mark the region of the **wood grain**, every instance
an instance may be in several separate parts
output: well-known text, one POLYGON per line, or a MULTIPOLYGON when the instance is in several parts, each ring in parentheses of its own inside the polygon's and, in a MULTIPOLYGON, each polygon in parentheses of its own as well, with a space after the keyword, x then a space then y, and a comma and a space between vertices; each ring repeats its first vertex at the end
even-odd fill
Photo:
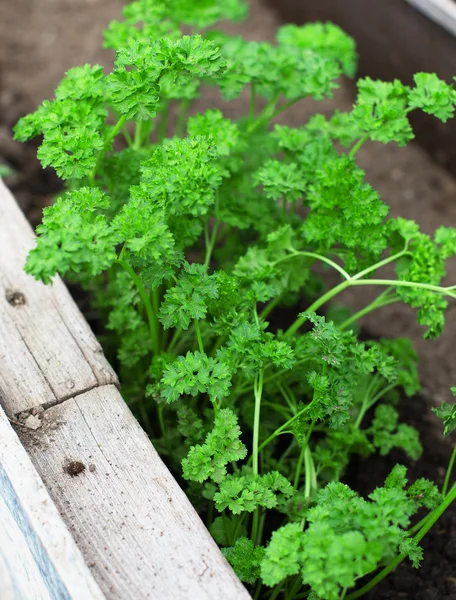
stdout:
POLYGON ((102 600, 104 596, 92 576, 82 556, 23 447, 8 421, 4 413, 0 408, 0 599, 8 600, 102 600))
POLYGON ((250 597, 228 565, 186 497, 166 468, 126 405, 115 386, 102 386, 44 411, 42 429, 22 435, 37 470, 41 473, 50 493, 63 515, 96 579, 107 597, 120 600, 150 598, 189 600, 239 600, 250 597), (77 461, 86 467, 78 475, 72 476, 65 472, 69 464, 77 461))
POLYGON ((34 244, 34 235, 13 197, 0 180, 0 397, 7 413, 12 416, 39 406, 48 407, 74 395, 104 384, 117 383, 117 377, 103 355, 101 347, 74 303, 60 278, 56 277, 52 286, 46 286, 26 274, 23 270, 27 254, 34 244))

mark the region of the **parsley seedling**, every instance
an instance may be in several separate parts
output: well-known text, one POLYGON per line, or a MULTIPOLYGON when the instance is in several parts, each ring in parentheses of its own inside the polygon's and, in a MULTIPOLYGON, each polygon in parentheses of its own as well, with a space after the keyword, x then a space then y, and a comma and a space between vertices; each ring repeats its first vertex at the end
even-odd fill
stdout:
MULTIPOLYGON (((247 7, 239 0, 139 0, 125 7, 123 21, 112 23, 105 33, 105 46, 116 51, 112 73, 87 65, 69 70, 52 99, 16 124, 15 136, 19 141, 42 135, 37 157, 65 180, 65 192, 45 211, 36 246, 27 258, 26 271, 48 284, 56 273, 77 279, 91 291, 93 303, 106 318, 108 351, 115 348, 123 393, 172 469, 182 474, 189 494, 227 558, 257 599, 351 600, 362 596, 407 557, 418 567, 422 556, 420 540, 456 497, 456 486, 450 487, 455 450, 441 490, 429 480, 408 484, 405 467, 397 465, 383 484, 364 499, 342 482, 352 455, 388 454, 395 447, 415 461, 422 452, 418 432, 401 421, 394 404, 398 389, 412 397, 419 389, 415 353, 408 339, 359 341, 357 324, 364 315, 400 301, 414 308, 428 338, 441 334, 448 301, 456 299, 456 285, 443 284, 446 261, 456 254, 456 229, 440 227, 431 238, 412 221, 389 217, 389 206, 367 182, 355 158, 366 141, 404 145, 414 137, 408 114, 419 109, 445 122, 454 115, 456 91, 434 74, 417 73, 413 86, 361 78, 353 111, 327 117, 317 114, 301 127, 271 126, 271 120, 301 99, 331 97, 341 75, 354 76, 357 58, 353 40, 332 24, 281 27, 275 44, 251 42, 210 29, 218 20, 244 18, 247 7), (214 109, 189 117, 189 110, 204 86, 216 86, 226 100, 234 100, 246 89, 251 97, 246 116, 233 121, 214 109), (365 286, 379 290, 376 298, 356 313, 335 310, 329 303, 347 288, 365 286), (340 282, 329 289, 318 265, 334 270, 340 282), (410 522, 420 508, 429 511, 415 526, 410 522), (356 582, 367 575, 373 578, 359 590, 356 582), (299 299, 308 306, 304 313, 295 309, 299 299), (386 265, 394 266, 394 274, 383 275, 386 265)), ((446 402, 435 412, 444 420, 445 436, 456 426, 455 408, 446 402)))

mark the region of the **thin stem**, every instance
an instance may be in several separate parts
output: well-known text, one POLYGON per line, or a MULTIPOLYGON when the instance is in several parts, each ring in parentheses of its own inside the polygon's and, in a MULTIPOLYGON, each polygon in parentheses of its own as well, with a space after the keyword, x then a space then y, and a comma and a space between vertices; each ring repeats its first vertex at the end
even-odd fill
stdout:
POLYGON ((206 224, 205 234, 206 250, 206 254, 204 264, 204 266, 208 267, 211 259, 213 250, 215 246, 219 226, 219 222, 215 220, 212 230, 211 236, 209 238, 208 228, 208 224, 206 224))
POLYGON ((251 86, 250 102, 249 109, 249 122, 253 122, 255 118, 256 104, 256 87, 254 83, 252 83, 251 86))
POLYGON ((413 282, 397 280, 381 279, 371 279, 358 281, 352 279, 348 284, 352 286, 377 285, 403 287, 418 289, 422 289, 449 296, 456 299, 456 294, 453 294, 448 288, 419 282, 413 282))
POLYGON ((153 310, 148 293, 141 280, 128 262, 122 259, 118 258, 117 263, 129 274, 137 289, 144 304, 148 319, 150 332, 152 343, 152 347, 154 354, 158 354, 160 350, 159 330, 157 317, 153 310))
POLYGON ((351 280, 355 281, 364 277, 370 273, 376 271, 384 266, 393 262, 408 253, 407 246, 404 249, 397 253, 386 258, 371 266, 366 268, 358 273, 352 277, 351 276, 351 280))
POLYGON ((445 497, 447 494, 447 492, 451 475, 455 461, 456 457, 456 443, 453 448, 453 450, 449 463, 446 473, 444 482, 442 490, 442 495, 445 497))
POLYGON ((160 114, 160 119, 158 131, 158 138, 159 144, 163 142, 166 136, 168 120, 170 108, 171 104, 169 100, 164 102, 164 106, 160 114))
POLYGON ((276 104, 280 95, 280 91, 269 101, 263 110, 260 114, 251 124, 247 129, 246 133, 251 134, 263 125, 265 125, 273 117, 276 104))
POLYGON ((198 343, 199 351, 204 354, 205 352, 202 338, 198 320, 194 319, 195 330, 196 334, 198 343))
POLYGON ((354 157, 358 151, 369 138, 369 134, 366 134, 358 140, 351 149, 348 154, 350 158, 354 157))
POLYGON ((176 123, 175 134, 176 137, 182 137, 183 135, 187 119, 187 115, 190 105, 191 101, 187 99, 184 99, 180 101, 178 114, 176 123))
MULTIPOLYGON (((314 425, 314 420, 310 425, 303 445, 301 449, 301 452, 299 457, 297 466, 295 472, 294 483, 293 485, 294 489, 298 489, 300 476, 303 462, 306 457, 306 452, 308 451, 308 447, 310 438, 314 425)), ((306 472, 306 478, 307 476, 307 470, 306 472)))
POLYGON ((371 379, 364 395, 362 404, 356 420, 354 426, 355 428, 359 428, 364 416, 368 409, 369 405, 370 396, 372 393, 378 382, 379 377, 377 373, 371 379))
POLYGON ((391 290, 388 289, 377 297, 374 301, 367 306, 357 312, 343 322, 339 325, 339 329, 343 330, 349 327, 364 316, 377 309, 397 302, 401 300, 396 295, 388 296, 391 290))
MULTIPOLYGON (((360 589, 346 596, 346 600, 355 600, 363 596, 374 587, 395 569, 408 555, 407 553, 402 553, 397 556, 369 582, 360 589)), ((456 486, 455 484, 437 509, 431 513, 419 531, 414 537, 414 542, 419 543, 421 540, 443 514, 456 498, 456 486)))
POLYGON ((90 186, 95 187, 95 178, 100 162, 104 155, 106 150, 110 144, 119 132, 124 126, 127 121, 127 115, 122 115, 117 122, 113 127, 107 136, 105 140, 103 149, 99 153, 96 163, 88 175, 89 182, 90 186))
MULTIPOLYGON (((307 312, 315 312, 328 301, 348 287, 350 284, 350 280, 345 280, 327 292, 314 302, 307 310, 307 312)), ((285 332, 285 337, 289 338, 295 334, 308 318, 305 316, 299 316, 294 322, 285 332)))
POLYGON ((305 251, 295 251, 280 259, 276 260, 273 264, 274 266, 280 263, 295 257, 297 256, 301 256, 313 258, 327 264, 336 270, 347 280, 352 279, 350 275, 339 265, 330 259, 322 255, 316 253, 305 251))
POLYGON ((262 368, 255 378, 254 391, 255 402, 253 432, 252 457, 252 469, 254 475, 258 475, 258 458, 260 449, 259 446, 260 413, 261 409, 261 402, 263 387, 263 377, 264 373, 262 368))
MULTIPOLYGON (((375 265, 364 270, 344 281, 330 290, 314 302, 307 310, 307 312, 314 312, 327 302, 347 288, 353 286, 360 286, 373 285, 386 286, 395 288, 400 287, 405 287, 417 289, 423 289, 454 298, 456 298, 456 294, 451 287, 443 287, 419 282, 415 282, 386 279, 373 279, 361 280, 360 278, 373 271, 406 254, 406 250, 401 252, 380 262, 375 265)), ((297 318, 285 333, 285 337, 290 337, 295 334, 302 325, 307 319, 304 315, 297 318)))
POLYGON ((125 125, 124 125, 122 129, 122 133, 126 142, 130 148, 133 144, 133 140, 125 125))
POLYGON ((284 431, 288 428, 290 424, 294 422, 296 419, 307 411, 311 405, 310 404, 301 410, 292 417, 280 427, 273 432, 266 440, 262 442, 258 448, 258 452, 261 452, 264 448, 284 431))
POLYGON ((141 149, 142 131, 142 124, 143 122, 144 121, 140 120, 136 122, 135 127, 135 131, 133 147, 137 150, 141 149))
MULTIPOLYGON (((269 383, 283 376, 286 372, 290 372, 292 370, 288 368, 289 369, 283 369, 265 378, 264 379, 264 384, 269 383)), ((309 358, 302 359, 294 364, 292 369, 294 370, 296 367, 315 359, 311 357, 307 357, 309 358)), ((251 384, 247 384, 242 387, 238 390, 238 393, 244 393, 251 390, 253 386, 251 384)))
POLYGON ((281 296, 277 296, 277 297, 267 303, 259 315, 260 320, 262 320, 266 319, 271 312, 275 309, 280 302, 281 298, 281 296))
POLYGON ((299 482, 303 463, 306 449, 306 447, 302 447, 300 453, 297 463, 295 471, 295 473, 293 485, 294 489, 297 490, 299 486, 299 482))

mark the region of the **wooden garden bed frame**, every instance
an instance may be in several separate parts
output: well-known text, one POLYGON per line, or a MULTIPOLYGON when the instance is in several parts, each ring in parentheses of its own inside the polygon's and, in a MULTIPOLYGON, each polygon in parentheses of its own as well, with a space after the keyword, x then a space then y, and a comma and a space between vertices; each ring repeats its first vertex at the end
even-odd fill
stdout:
POLYGON ((99 344, 59 277, 49 287, 35 281, 23 272, 24 259, 35 241, 31 229, 11 194, 0 180, 0 401, 4 411, 0 411, 0 580, 8 583, 5 599, 30 598, 31 585, 36 598, 127 599, 188 600, 242 600, 250 597, 226 561, 187 498, 161 460, 119 393, 117 377, 106 360, 99 344), (20 561, 11 549, 23 549, 24 559, 20 561))

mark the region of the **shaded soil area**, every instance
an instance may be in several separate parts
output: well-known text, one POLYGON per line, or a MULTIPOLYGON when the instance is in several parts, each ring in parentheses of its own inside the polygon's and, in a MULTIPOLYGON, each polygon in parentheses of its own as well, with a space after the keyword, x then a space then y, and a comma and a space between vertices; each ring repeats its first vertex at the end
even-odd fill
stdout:
MULTIPOLYGON (((456 578, 454 574, 454 566, 456 558, 456 511, 454 507, 447 511, 423 539, 421 545, 424 551, 424 559, 419 570, 413 568, 410 561, 406 560, 371 592, 366 595, 366 600, 454 600, 456 596, 456 578)), ((401 419, 418 428, 423 448, 423 457, 415 463, 410 461, 401 450, 394 450, 387 457, 373 456, 367 459, 357 458, 350 465, 345 481, 364 495, 371 493, 376 486, 383 482, 395 464, 405 464, 408 468, 408 479, 410 483, 421 477, 426 477, 441 485, 444 479, 451 451, 450 444, 438 434, 442 425, 429 409, 428 401, 420 395, 412 399, 406 398, 401 399, 400 406, 401 419)), ((417 515, 421 518, 425 513, 417 515)), ((371 578, 366 578, 365 584, 371 578)))
MULTIPOLYGON (((20 145, 11 140, 11 128, 20 116, 32 110, 45 98, 51 98, 53 90, 67 68, 88 62, 110 66, 113 54, 101 48, 101 32, 111 19, 120 17, 122 0, 16 0, 2 3, 0 23, 0 164, 6 164, 15 171, 6 181, 34 225, 39 221, 42 207, 48 205, 60 184, 51 170, 43 170, 35 158, 37 144, 20 145)), ((406 307, 394 305, 365 317, 362 325, 375 336, 411 336, 419 353, 423 393, 419 398, 403 403, 404 420, 421 428, 427 459, 411 466, 410 479, 422 476, 443 478, 450 451, 429 410, 429 404, 438 404, 443 400, 451 401, 450 386, 456 385, 456 375, 452 375, 456 362, 456 304, 450 307, 445 334, 437 341, 423 341, 421 328, 416 325, 414 314, 406 307)), ((456 226, 456 180, 417 145, 401 148, 367 143, 359 153, 359 163, 366 171, 368 180, 391 206, 393 214, 416 220, 428 234, 441 225, 456 226)), ((456 579, 451 576, 456 556, 456 512, 453 508, 422 543, 428 552, 422 569, 418 572, 407 566, 401 567, 369 596, 369 600, 384 600, 398 598, 423 600, 456 598, 456 579)), ((316 111, 330 114, 334 109, 349 110, 353 101, 353 84, 344 81, 334 100, 317 103, 310 101, 303 102, 281 116, 281 122, 296 126, 303 124, 316 111)), ((251 39, 272 41, 279 23, 277 15, 256 0, 251 1, 251 18, 242 25, 226 27, 251 39)), ((349 477, 362 492, 369 493, 375 484, 381 484, 395 462, 402 462, 403 456, 393 456, 387 460, 374 458, 354 464, 349 477), (367 476, 375 472, 379 479, 373 482, 367 476)), ((194 113, 206 106, 219 106, 229 117, 247 113, 248 107, 247 96, 228 106, 212 90, 192 109, 194 113)), ((370 292, 349 291, 341 299, 357 309, 366 304, 366 296, 370 292)), ((456 284, 456 264, 452 264, 448 280, 456 284)))

